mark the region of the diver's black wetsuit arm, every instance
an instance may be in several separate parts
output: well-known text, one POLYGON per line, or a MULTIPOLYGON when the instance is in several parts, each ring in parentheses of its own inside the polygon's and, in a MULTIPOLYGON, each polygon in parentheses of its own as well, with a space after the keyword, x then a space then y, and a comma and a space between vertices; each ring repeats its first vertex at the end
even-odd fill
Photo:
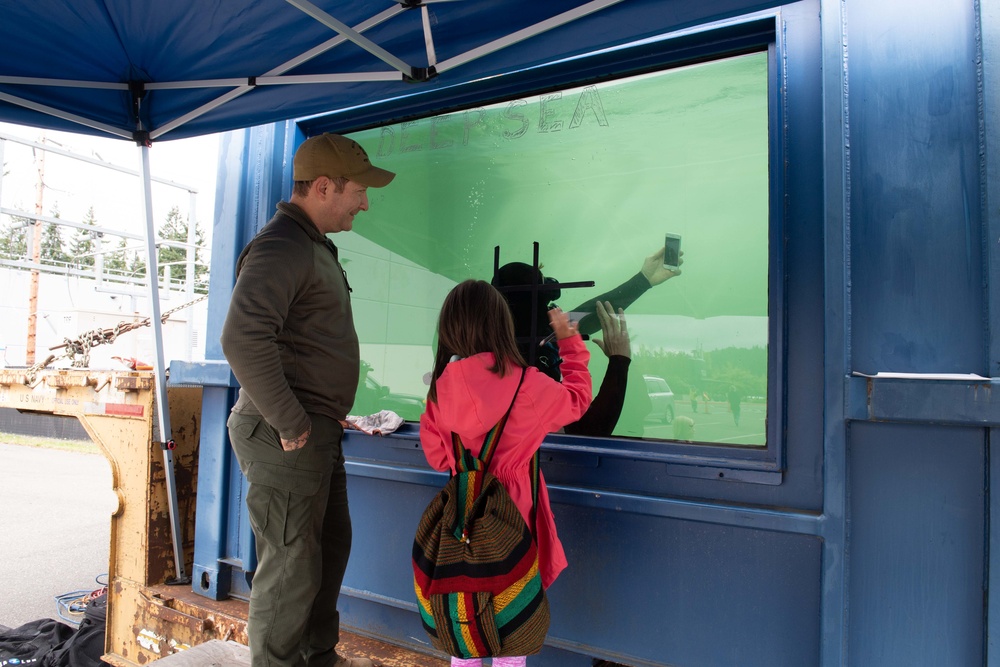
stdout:
POLYGON ((623 408, 627 385, 627 374, 631 359, 622 355, 614 355, 609 357, 607 369, 600 388, 588 409, 579 421, 565 426, 564 430, 566 434, 597 436, 610 436, 619 420, 623 408))
POLYGON ((608 292, 587 301, 574 308, 570 312, 583 312, 588 313, 578 323, 578 328, 581 334, 590 335, 601 329, 600 322, 596 314, 596 302, 601 301, 610 302, 613 308, 625 310, 644 293, 651 288, 650 282, 640 271, 629 280, 608 292))

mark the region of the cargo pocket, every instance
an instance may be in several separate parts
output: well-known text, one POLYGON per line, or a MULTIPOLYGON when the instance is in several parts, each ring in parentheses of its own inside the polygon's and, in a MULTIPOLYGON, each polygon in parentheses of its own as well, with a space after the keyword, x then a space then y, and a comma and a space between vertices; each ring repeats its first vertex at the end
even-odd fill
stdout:
POLYGON ((266 531, 269 521, 270 500, 274 490, 270 487, 250 484, 246 499, 249 520, 256 539, 261 542, 273 542, 273 539, 269 539, 266 531))
MULTIPOLYGON (((247 496, 248 509, 254 503, 262 525, 253 525, 270 543, 286 547, 290 556, 298 558, 310 556, 319 551, 322 526, 322 508, 326 503, 316 503, 316 496, 322 484, 322 474, 316 471, 304 470, 255 461, 250 464, 247 475, 251 491, 247 496), (252 500, 252 496, 259 494, 260 498, 252 500)), ((251 521, 255 512, 251 511, 251 521)))
POLYGON ((248 469, 256 460, 275 460, 283 451, 280 444, 280 440, 271 426, 260 415, 246 415, 232 412, 227 420, 227 426, 232 447, 244 475, 248 475, 248 469))
POLYGON ((244 439, 251 438, 258 425, 263 421, 262 417, 252 417, 235 413, 231 413, 227 421, 227 427, 232 430, 240 437, 244 439))

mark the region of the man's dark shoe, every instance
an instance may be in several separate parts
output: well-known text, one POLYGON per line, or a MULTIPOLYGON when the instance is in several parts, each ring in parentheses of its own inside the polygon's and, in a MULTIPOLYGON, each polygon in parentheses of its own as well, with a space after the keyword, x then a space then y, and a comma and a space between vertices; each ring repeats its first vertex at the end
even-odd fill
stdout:
POLYGON ((332 667, 375 667, 374 663, 369 658, 348 658, 341 656, 338 653, 337 658, 332 667))

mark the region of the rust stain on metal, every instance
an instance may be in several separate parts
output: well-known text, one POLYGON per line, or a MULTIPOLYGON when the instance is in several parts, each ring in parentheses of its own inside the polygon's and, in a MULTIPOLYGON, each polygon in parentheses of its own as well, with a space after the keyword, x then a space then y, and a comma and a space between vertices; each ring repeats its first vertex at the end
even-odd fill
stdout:
POLYGON ((102 667, 105 662, 113 667, 135 667, 135 663, 125 660, 118 656, 108 653, 106 653, 101 656, 102 667))
POLYGON ((141 376, 128 375, 116 377, 114 381, 114 389, 121 391, 132 391, 149 390, 153 388, 154 379, 150 376, 141 376))
MULTIPOLYGON (((213 639, 230 640, 246 645, 248 641, 246 631, 247 603, 237 599, 213 600, 197 595, 190 588, 159 585, 139 588, 135 600, 138 604, 132 626, 133 642, 137 642, 139 633, 144 631, 146 643, 156 636, 156 647, 161 652, 149 651, 135 643, 137 649, 136 662, 113 663, 120 667, 132 667, 178 652, 187 646, 195 646, 213 639)), ((338 650, 347 657, 367 657, 382 667, 448 667, 448 661, 343 630, 338 650)), ((118 650, 119 657, 125 654, 126 650, 118 650)))
POLYGON ((178 627, 184 630, 184 636, 198 637, 207 633, 213 633, 214 625, 212 619, 177 609, 173 598, 164 598, 158 593, 149 595, 143 592, 142 596, 149 604, 146 608, 151 617, 160 619, 170 625, 175 630, 170 634, 175 635, 178 627))
POLYGON ((26 375, 23 373, 8 372, 0 372, 0 385, 6 386, 15 385, 25 385, 26 375))
POLYGON ((163 585, 136 588, 132 597, 134 613, 130 623, 131 643, 148 661, 173 654, 214 639, 231 640, 246 645, 248 640, 246 634, 246 621, 247 603, 236 600, 213 601, 198 595, 189 588, 163 585))
POLYGON ((91 377, 87 375, 59 373, 55 375, 49 375, 45 376, 44 381, 47 386, 57 388, 84 387, 96 387, 99 381, 98 377, 91 377))
POLYGON ((385 667, 448 667, 451 663, 446 660, 414 651, 378 640, 342 631, 338 650, 346 657, 366 657, 372 659, 375 664, 385 667))

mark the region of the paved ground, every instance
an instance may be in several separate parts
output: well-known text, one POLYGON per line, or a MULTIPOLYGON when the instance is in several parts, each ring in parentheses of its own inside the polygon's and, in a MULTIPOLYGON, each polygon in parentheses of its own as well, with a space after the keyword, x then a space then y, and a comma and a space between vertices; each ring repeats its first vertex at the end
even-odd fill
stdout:
MULTIPOLYGON (((713 402, 707 404, 702 401, 698 403, 698 411, 693 413, 689 401, 676 400, 675 405, 676 416, 686 416, 692 418, 695 424, 695 439, 704 442, 737 445, 761 446, 766 444, 765 405, 761 403, 750 403, 746 402, 742 403, 740 425, 735 424, 727 403, 713 402)), ((649 422, 645 423, 645 437, 669 439, 673 438, 673 427, 665 425, 649 422)))
POLYGON ((0 626, 16 627, 26 622, 49 617, 58 619, 55 596, 79 590, 92 590, 100 587, 95 578, 106 579, 110 534, 110 514, 114 506, 109 465, 103 455, 7 444, 0 433, 0 626))

